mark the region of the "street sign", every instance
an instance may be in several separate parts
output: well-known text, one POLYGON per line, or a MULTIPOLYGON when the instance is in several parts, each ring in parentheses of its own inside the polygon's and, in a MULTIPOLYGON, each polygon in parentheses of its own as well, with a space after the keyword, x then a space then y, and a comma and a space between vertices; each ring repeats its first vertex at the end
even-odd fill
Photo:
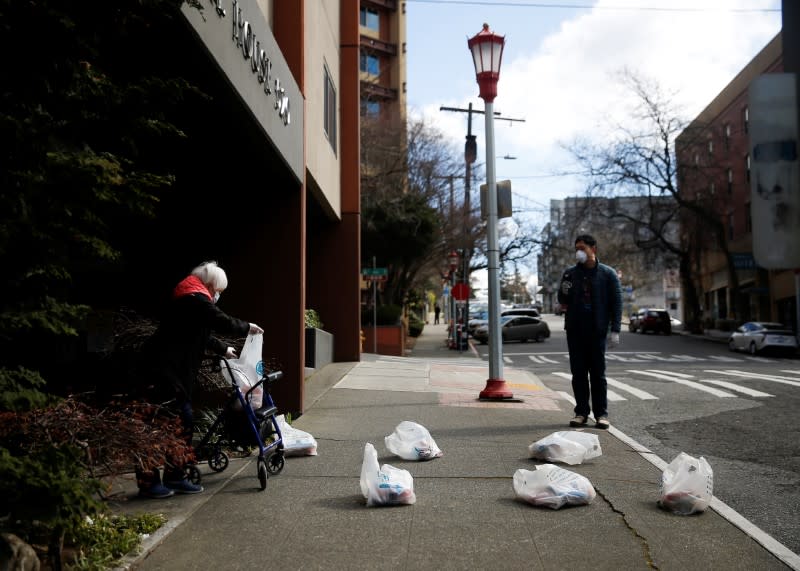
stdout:
POLYGON ((382 282, 387 281, 388 277, 388 268, 362 268, 361 273, 362 277, 365 281, 376 282, 382 282))
POLYGON ((362 268, 361 272, 363 276, 388 276, 388 268, 362 268))
POLYGON ((453 296, 456 300, 461 301, 467 300, 469 296, 470 289, 468 285, 464 283, 457 283, 453 288, 453 296))
MULTIPOLYGON (((511 183, 510 179, 496 182, 497 206, 497 213, 498 219, 506 218, 512 216, 512 206, 511 183)), ((488 218, 488 200, 487 185, 483 183, 480 187, 481 215, 482 220, 488 218)))

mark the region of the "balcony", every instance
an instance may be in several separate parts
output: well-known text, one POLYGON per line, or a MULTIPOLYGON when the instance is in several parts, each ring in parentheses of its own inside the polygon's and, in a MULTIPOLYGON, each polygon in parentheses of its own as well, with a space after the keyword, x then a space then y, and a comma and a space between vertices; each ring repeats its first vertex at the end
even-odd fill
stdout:
POLYGON ((368 99, 370 98, 386 100, 397 100, 398 96, 398 90, 386 87, 373 83, 362 81, 361 84, 361 91, 362 99, 368 99))
POLYGON ((361 0, 360 4, 365 7, 395 12, 397 9, 397 0, 361 0))
POLYGON ((367 49, 382 53, 383 54, 392 56, 396 56, 398 52, 397 49, 397 45, 364 35, 360 35, 360 47, 363 49, 367 49))

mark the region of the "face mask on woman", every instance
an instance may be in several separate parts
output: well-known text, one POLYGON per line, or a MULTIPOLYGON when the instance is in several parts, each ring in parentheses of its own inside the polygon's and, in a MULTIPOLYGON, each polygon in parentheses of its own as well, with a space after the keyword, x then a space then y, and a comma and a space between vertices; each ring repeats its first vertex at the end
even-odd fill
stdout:
POLYGON ((585 251, 581 250, 576 250, 575 255, 577 262, 582 264, 586 262, 588 258, 588 257, 585 251))

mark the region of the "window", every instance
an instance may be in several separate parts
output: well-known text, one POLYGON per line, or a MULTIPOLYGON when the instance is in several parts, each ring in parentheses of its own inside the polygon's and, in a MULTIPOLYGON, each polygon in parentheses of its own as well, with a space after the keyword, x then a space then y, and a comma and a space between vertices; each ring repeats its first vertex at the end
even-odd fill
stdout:
POLYGON ((379 15, 377 11, 373 9, 361 7, 360 12, 360 26, 370 29, 370 30, 379 31, 379 15))
POLYGON ((746 180, 749 184, 751 177, 751 168, 750 157, 749 153, 745 155, 746 180))
POLYGON ((752 223, 751 206, 749 201, 745 203, 745 210, 746 216, 745 225, 745 229, 747 233, 752 233, 752 223))
POLYGON ((730 124, 725 124, 724 129, 724 143, 725 149, 726 151, 730 149, 731 128, 730 124))
POLYGON ((745 133, 749 133, 749 109, 746 105, 742 111, 742 119, 743 129, 745 133))
POLYGON ((377 76, 379 73, 380 61, 378 57, 372 54, 367 54, 362 52, 360 55, 360 70, 369 74, 377 76))
POLYGON ((361 112, 362 116, 372 117, 376 117, 380 114, 381 108, 380 103, 376 101, 362 100, 361 107, 361 112))
POLYGON ((694 155, 694 164, 697 165, 699 164, 699 155, 700 154, 696 153, 694 155))
POLYGON ((324 131, 334 152, 337 152, 337 110, 336 91, 328 68, 324 65, 324 114, 323 123, 324 131))
POLYGON ((727 171, 728 194, 732 194, 733 188, 733 173, 732 169, 728 168, 727 171))
POLYGON ((709 192, 711 196, 714 196, 715 194, 715 183, 713 182, 711 182, 709 186, 709 192))
POLYGON ((729 212, 728 217, 728 240, 732 240, 734 236, 734 214, 729 212))
POLYGON ((709 139, 708 142, 708 154, 713 156, 714 148, 713 140, 709 139))

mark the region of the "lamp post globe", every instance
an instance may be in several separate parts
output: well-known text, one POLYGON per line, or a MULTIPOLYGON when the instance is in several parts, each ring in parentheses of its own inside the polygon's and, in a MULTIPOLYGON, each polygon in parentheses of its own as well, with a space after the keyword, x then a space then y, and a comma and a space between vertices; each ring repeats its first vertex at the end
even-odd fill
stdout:
POLYGON ((448 262, 451 272, 455 272, 458 266, 459 262, 459 256, 456 251, 452 250, 447 257, 448 262))
POLYGON ((488 208, 487 219, 487 258, 489 301, 488 305, 489 319, 489 378, 484 389, 478 394, 481 399, 504 399, 513 398, 513 394, 503 378, 502 351, 502 336, 500 325, 499 249, 497 224, 498 216, 495 166, 493 101, 496 97, 505 38, 490 31, 489 25, 484 23, 481 31, 468 40, 468 47, 472 55, 480 97, 485 101, 486 167, 488 208))

